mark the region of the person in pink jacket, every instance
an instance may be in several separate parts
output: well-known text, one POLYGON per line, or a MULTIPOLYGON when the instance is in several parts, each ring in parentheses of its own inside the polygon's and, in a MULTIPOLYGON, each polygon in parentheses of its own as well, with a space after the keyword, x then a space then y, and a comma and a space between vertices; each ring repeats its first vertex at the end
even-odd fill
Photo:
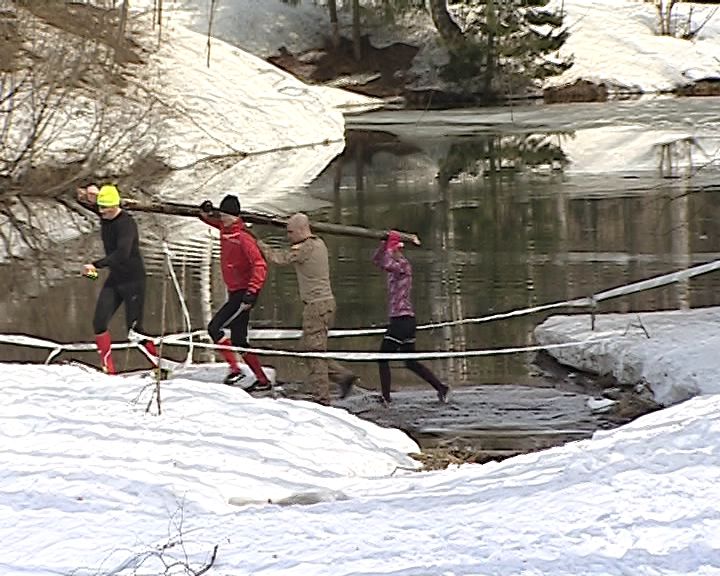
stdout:
MULTIPOLYGON (((412 266, 402 253, 403 244, 397 231, 390 231, 386 240, 382 241, 373 256, 372 262, 387 273, 389 325, 381 343, 380 352, 415 352, 416 319, 411 299, 412 281, 412 266)), ((449 388, 438 379, 431 370, 416 360, 410 359, 405 361, 405 366, 431 385, 436 391, 440 402, 447 403, 449 388)), ((379 364, 382 398, 386 404, 391 402, 391 374, 388 360, 380 360, 379 364)))

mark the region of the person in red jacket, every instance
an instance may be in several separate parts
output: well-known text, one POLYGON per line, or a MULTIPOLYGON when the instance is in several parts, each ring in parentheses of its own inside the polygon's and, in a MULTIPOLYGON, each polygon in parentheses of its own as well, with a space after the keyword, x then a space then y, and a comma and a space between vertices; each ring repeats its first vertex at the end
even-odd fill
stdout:
MULTIPOLYGON (((226 195, 221 202, 218 213, 208 199, 200 205, 200 217, 204 222, 220 231, 221 262, 222 276, 228 292, 228 298, 224 305, 215 313, 208 326, 208 332, 214 343, 225 346, 248 347, 247 339, 250 310, 254 305, 266 279, 267 265, 259 249, 255 238, 249 231, 240 217, 241 208, 238 198, 233 195, 226 195), (230 340, 224 334, 224 328, 230 328, 230 340)), ((262 368, 259 359, 253 353, 241 353, 244 360, 258 380, 250 386, 242 387, 247 390, 271 387, 270 383, 262 368)), ((229 349, 220 350, 230 367, 230 372, 224 380, 225 384, 233 385, 240 384, 243 377, 235 353, 229 349)))

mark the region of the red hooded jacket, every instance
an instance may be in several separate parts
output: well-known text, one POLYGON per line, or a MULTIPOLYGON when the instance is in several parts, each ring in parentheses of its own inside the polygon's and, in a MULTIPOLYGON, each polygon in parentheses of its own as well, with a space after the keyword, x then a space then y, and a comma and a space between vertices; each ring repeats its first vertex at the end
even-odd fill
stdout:
POLYGON ((220 230, 221 264, 223 279, 230 292, 245 290, 250 293, 258 294, 263 287, 267 274, 267 264, 258 247, 256 240, 246 227, 242 219, 227 227, 223 226, 222 221, 218 218, 207 217, 202 214, 201 219, 208 224, 220 230))

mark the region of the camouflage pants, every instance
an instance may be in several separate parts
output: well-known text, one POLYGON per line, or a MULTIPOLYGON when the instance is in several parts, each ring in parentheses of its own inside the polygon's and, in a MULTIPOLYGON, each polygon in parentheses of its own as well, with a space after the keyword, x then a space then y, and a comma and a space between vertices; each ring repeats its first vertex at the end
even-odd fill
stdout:
MULTIPOLYGON (((310 303, 304 305, 302 321, 302 348, 307 351, 327 351, 328 330, 333 325, 336 308, 334 298, 310 303)), ((309 382, 316 398, 320 403, 330 405, 330 394, 329 381, 331 380, 336 383, 353 375, 352 372, 343 367, 335 360, 308 358, 306 362, 309 373, 309 382)))

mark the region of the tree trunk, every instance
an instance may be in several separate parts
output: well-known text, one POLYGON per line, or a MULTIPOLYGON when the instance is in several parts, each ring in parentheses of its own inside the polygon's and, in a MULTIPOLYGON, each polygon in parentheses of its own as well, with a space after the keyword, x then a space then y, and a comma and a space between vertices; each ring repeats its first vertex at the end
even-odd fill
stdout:
POLYGON ((655 4, 658 14, 659 28, 658 33, 661 35, 672 35, 672 13, 677 0, 655 0, 655 4))
POLYGON ((447 0, 428 0, 428 8, 434 24, 450 52, 456 52, 464 43, 464 37, 460 28, 450 15, 447 9, 447 0))
POLYGON ((490 96, 493 92, 493 82, 495 71, 496 55, 496 33, 498 22, 498 16, 495 9, 494 0, 487 0, 486 7, 486 22, 488 31, 487 44, 487 51, 484 78, 484 91, 486 96, 490 96))
POLYGON ((353 0, 352 5, 352 27, 353 45, 354 57, 356 61, 361 61, 362 55, 360 21, 360 7, 359 0, 353 0))
POLYGON ((123 56, 125 43, 125 37, 127 26, 129 7, 129 0, 124 0, 120 8, 120 14, 114 52, 113 57, 116 62, 120 62, 123 60, 123 56))
POLYGON ((206 64, 209 69, 210 66, 210 56, 211 44, 213 21, 215 13, 216 0, 211 0, 210 4, 209 13, 207 33, 207 59, 206 64))
POLYGON ((328 5, 329 15, 331 27, 331 38, 333 47, 337 49, 340 44, 340 39, 338 18, 336 0, 328 0, 328 5))
POLYGON ((129 5, 129 0, 124 0, 121 9, 118 40, 120 45, 123 44, 127 26, 128 15, 129 5))
MULTIPOLYGON (((176 202, 148 201, 144 202, 128 198, 122 198, 120 206, 125 210, 189 217, 200 217, 200 208, 196 205, 176 202)), ((373 239, 386 239, 389 230, 373 229, 358 226, 312 221, 311 228, 316 232, 337 235, 373 239)), ((286 227, 288 218, 284 217, 242 210, 240 215, 246 223, 276 227, 286 227)), ((413 233, 398 231, 402 241, 420 246, 420 241, 417 235, 413 233)), ((219 215, 219 210, 215 207, 214 212, 219 215)))

